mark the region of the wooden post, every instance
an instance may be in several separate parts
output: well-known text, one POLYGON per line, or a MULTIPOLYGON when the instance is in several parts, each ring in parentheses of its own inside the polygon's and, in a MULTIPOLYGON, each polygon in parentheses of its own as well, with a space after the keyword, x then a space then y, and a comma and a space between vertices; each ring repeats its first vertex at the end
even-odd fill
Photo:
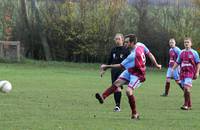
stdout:
POLYGON ((20 51, 20 42, 18 40, 16 44, 17 44, 17 60, 19 63, 21 58, 20 51))
POLYGON ((3 58, 3 43, 0 43, 0 58, 3 58))

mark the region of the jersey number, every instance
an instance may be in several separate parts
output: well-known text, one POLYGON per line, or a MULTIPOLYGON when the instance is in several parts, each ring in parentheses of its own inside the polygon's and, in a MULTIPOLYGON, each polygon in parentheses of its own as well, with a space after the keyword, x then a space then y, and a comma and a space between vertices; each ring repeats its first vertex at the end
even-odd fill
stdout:
POLYGON ((145 65, 146 62, 146 58, 144 53, 142 53, 141 56, 142 60, 145 65))

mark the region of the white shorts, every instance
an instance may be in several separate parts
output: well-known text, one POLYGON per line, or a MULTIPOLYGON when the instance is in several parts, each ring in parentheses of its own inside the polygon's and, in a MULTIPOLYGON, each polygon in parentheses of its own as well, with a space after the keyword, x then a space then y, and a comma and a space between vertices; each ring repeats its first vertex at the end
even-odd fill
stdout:
POLYGON ((183 78, 185 79, 181 80, 181 84, 183 87, 186 86, 192 87, 192 78, 183 78))
POLYGON ((169 67, 167 71, 166 77, 171 79, 172 78, 177 81, 180 80, 180 75, 179 77, 180 73, 180 69, 178 66, 175 70, 174 68, 173 74, 171 73, 172 69, 172 68, 169 67))
POLYGON ((135 89, 139 87, 140 87, 141 83, 139 79, 140 78, 136 76, 129 73, 128 70, 124 70, 119 77, 119 79, 120 79, 124 80, 128 82, 128 87, 133 88, 131 89, 135 89))

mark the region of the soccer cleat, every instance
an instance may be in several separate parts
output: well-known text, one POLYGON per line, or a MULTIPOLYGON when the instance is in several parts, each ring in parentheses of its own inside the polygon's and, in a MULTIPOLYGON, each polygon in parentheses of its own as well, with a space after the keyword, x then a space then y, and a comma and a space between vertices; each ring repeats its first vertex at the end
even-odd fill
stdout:
POLYGON ((95 96, 97 100, 98 100, 100 104, 103 104, 104 102, 102 96, 98 93, 96 93, 95 96))
POLYGON ((169 96, 165 93, 164 93, 161 95, 159 96, 165 97, 169 96))
POLYGON ((181 109, 184 110, 189 110, 192 109, 187 106, 182 106, 181 109))
POLYGON ((120 112, 120 110, 121 112, 120 107, 116 106, 113 111, 116 112, 120 112))
POLYGON ((132 119, 136 120, 140 120, 139 115, 138 113, 134 114, 133 114, 131 118, 132 119))

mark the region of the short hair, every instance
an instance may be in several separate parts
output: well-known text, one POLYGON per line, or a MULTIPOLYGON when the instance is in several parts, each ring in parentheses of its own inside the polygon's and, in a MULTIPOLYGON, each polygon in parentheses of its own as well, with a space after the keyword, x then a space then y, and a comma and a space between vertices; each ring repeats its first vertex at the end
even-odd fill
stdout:
POLYGON ((168 40, 172 40, 176 41, 175 38, 171 38, 168 40))
POLYGON ((169 41, 169 43, 172 39, 176 44, 176 42, 175 38, 170 38, 169 41))
POLYGON ((135 34, 129 34, 124 37, 129 39, 129 42, 134 42, 135 45, 137 42, 137 38, 135 34))
POLYGON ((119 33, 117 33, 114 38, 114 41, 117 37, 121 37, 123 41, 124 39, 124 38, 123 34, 119 33))
POLYGON ((190 40, 192 43, 192 38, 190 37, 185 37, 184 40, 190 40))

